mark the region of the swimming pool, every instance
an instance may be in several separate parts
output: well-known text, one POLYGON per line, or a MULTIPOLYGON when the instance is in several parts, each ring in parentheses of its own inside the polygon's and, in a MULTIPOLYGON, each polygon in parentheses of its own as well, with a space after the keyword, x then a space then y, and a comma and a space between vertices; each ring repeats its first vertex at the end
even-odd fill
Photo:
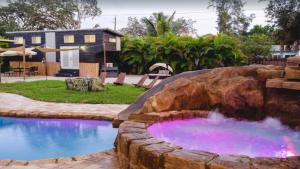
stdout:
POLYGON ((117 134, 117 129, 112 128, 112 123, 108 121, 87 120, 69 119, 49 119, 27 118, 20 118, 0 117, 0 160, 6 159, 23 160, 35 160, 51 158, 85 155, 114 148, 113 147, 114 140, 117 134))

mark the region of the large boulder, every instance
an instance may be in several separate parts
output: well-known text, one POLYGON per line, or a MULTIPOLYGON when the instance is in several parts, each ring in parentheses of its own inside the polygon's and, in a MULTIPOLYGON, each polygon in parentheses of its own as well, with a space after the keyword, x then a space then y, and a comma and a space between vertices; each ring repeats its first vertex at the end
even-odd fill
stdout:
POLYGON ((227 68, 223 68, 215 69, 206 74, 200 75, 190 79, 181 78, 165 86, 165 87, 162 91, 151 97, 145 102, 144 106, 141 110, 141 113, 159 112, 163 112, 177 110, 209 110, 217 108, 224 112, 231 113, 243 113, 260 112, 263 108, 263 93, 262 86, 259 80, 254 77, 258 68, 254 66, 253 67, 227 68))
POLYGON ((133 104, 119 114, 117 119, 114 120, 116 126, 123 121, 129 119, 137 119, 143 117, 143 114, 151 115, 156 114, 161 114, 165 115, 172 111, 212 110, 219 109, 220 112, 228 116, 240 118, 244 118, 256 120, 261 120, 267 116, 272 116, 278 118, 287 125, 300 129, 300 95, 299 90, 300 86, 295 82, 286 82, 282 77, 284 68, 276 66, 250 65, 252 66, 218 68, 210 70, 190 72, 186 72, 164 80, 152 89, 148 91, 143 95, 133 104), (284 85, 287 89, 282 88, 284 85))
POLYGON ((66 88, 70 90, 87 91, 101 91, 105 90, 105 86, 101 81, 100 79, 96 78, 68 78, 65 80, 66 84, 66 88))

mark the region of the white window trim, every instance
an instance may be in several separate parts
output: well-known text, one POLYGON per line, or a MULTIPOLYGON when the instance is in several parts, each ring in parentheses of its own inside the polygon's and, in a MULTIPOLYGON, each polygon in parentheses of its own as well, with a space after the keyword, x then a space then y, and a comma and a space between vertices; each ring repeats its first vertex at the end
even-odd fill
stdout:
POLYGON ((14 44, 23 44, 25 40, 24 37, 18 36, 20 37, 14 37, 14 44), (19 38, 22 38, 22 42, 16 40, 19 38))
POLYGON ((32 44, 41 44, 41 36, 32 36, 31 38, 32 44), (39 38, 39 42, 34 42, 34 38, 39 38))
POLYGON ((116 43, 116 37, 109 37, 109 43, 116 43))
POLYGON ((95 34, 87 34, 87 35, 84 35, 84 43, 95 43, 96 42, 96 35, 95 34), (90 39, 90 36, 94 36, 95 38, 94 41, 90 41, 91 39, 90 39), (88 36, 89 38, 87 38, 88 36), (87 40, 88 39, 88 41, 87 40), (87 39, 86 39, 87 38, 87 39))
POLYGON ((75 36, 73 35, 64 35, 64 43, 67 44, 71 44, 75 42, 75 36), (71 36, 73 37, 73 42, 68 42, 66 41, 66 37, 68 37, 68 36, 72 37, 71 36))

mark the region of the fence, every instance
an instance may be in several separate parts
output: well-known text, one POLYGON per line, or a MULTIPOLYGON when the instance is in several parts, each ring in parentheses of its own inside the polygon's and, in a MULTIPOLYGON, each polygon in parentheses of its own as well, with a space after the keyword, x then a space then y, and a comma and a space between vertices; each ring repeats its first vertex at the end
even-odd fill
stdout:
POLYGON ((284 66, 286 65, 287 59, 283 58, 273 58, 269 59, 267 58, 250 58, 248 61, 249 64, 256 64, 269 65, 284 66))

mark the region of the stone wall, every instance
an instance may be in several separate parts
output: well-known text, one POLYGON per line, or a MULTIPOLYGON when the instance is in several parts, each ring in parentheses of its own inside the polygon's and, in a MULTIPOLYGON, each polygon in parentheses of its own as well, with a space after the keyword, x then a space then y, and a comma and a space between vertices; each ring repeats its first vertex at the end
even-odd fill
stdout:
POLYGON ((267 116, 271 116, 279 118, 284 122, 294 127, 300 128, 300 91, 284 89, 266 89, 266 80, 270 78, 279 78, 283 76, 285 70, 281 67, 273 66, 245 66, 243 67, 236 67, 220 68, 214 69, 207 73, 201 74, 191 78, 179 78, 173 82, 166 85, 162 90, 146 100, 143 107, 139 110, 137 114, 146 114, 154 112, 178 111, 183 110, 212 110, 217 109, 224 114, 231 117, 243 118, 257 120, 261 120, 267 116), (292 119, 291 123, 283 119, 292 119))
POLYGON ((200 117, 206 117, 209 111, 218 108, 223 114, 233 117, 260 120, 268 116, 276 117, 286 124, 296 128, 300 128, 300 94, 298 90, 278 89, 266 89, 266 83, 267 79, 281 78, 285 75, 283 67, 254 65, 256 66, 233 67, 221 68, 205 71, 188 72, 177 76, 171 80, 164 81, 151 91, 140 97, 137 102, 124 111, 119 114, 118 122, 125 121, 119 127, 119 132, 115 144, 119 162, 121 169, 232 169, 293 169, 300 168, 300 157, 278 158, 251 158, 247 156, 231 155, 222 155, 201 151, 196 151, 186 150, 158 139, 151 137, 147 131, 147 127, 153 123, 162 121, 200 117))
POLYGON ((121 124, 119 128, 119 132, 115 144, 118 157, 119 165, 121 169, 268 169, 283 169, 300 168, 300 157, 292 157, 283 159, 277 158, 251 158, 247 156, 233 155, 220 155, 208 152, 195 150, 185 150, 180 147, 152 137, 147 131, 147 127, 151 124, 155 122, 173 119, 180 119, 200 117, 206 117, 208 113, 207 111, 184 111, 176 112, 153 113, 142 116, 136 116, 132 118, 136 121, 127 121, 121 124))

